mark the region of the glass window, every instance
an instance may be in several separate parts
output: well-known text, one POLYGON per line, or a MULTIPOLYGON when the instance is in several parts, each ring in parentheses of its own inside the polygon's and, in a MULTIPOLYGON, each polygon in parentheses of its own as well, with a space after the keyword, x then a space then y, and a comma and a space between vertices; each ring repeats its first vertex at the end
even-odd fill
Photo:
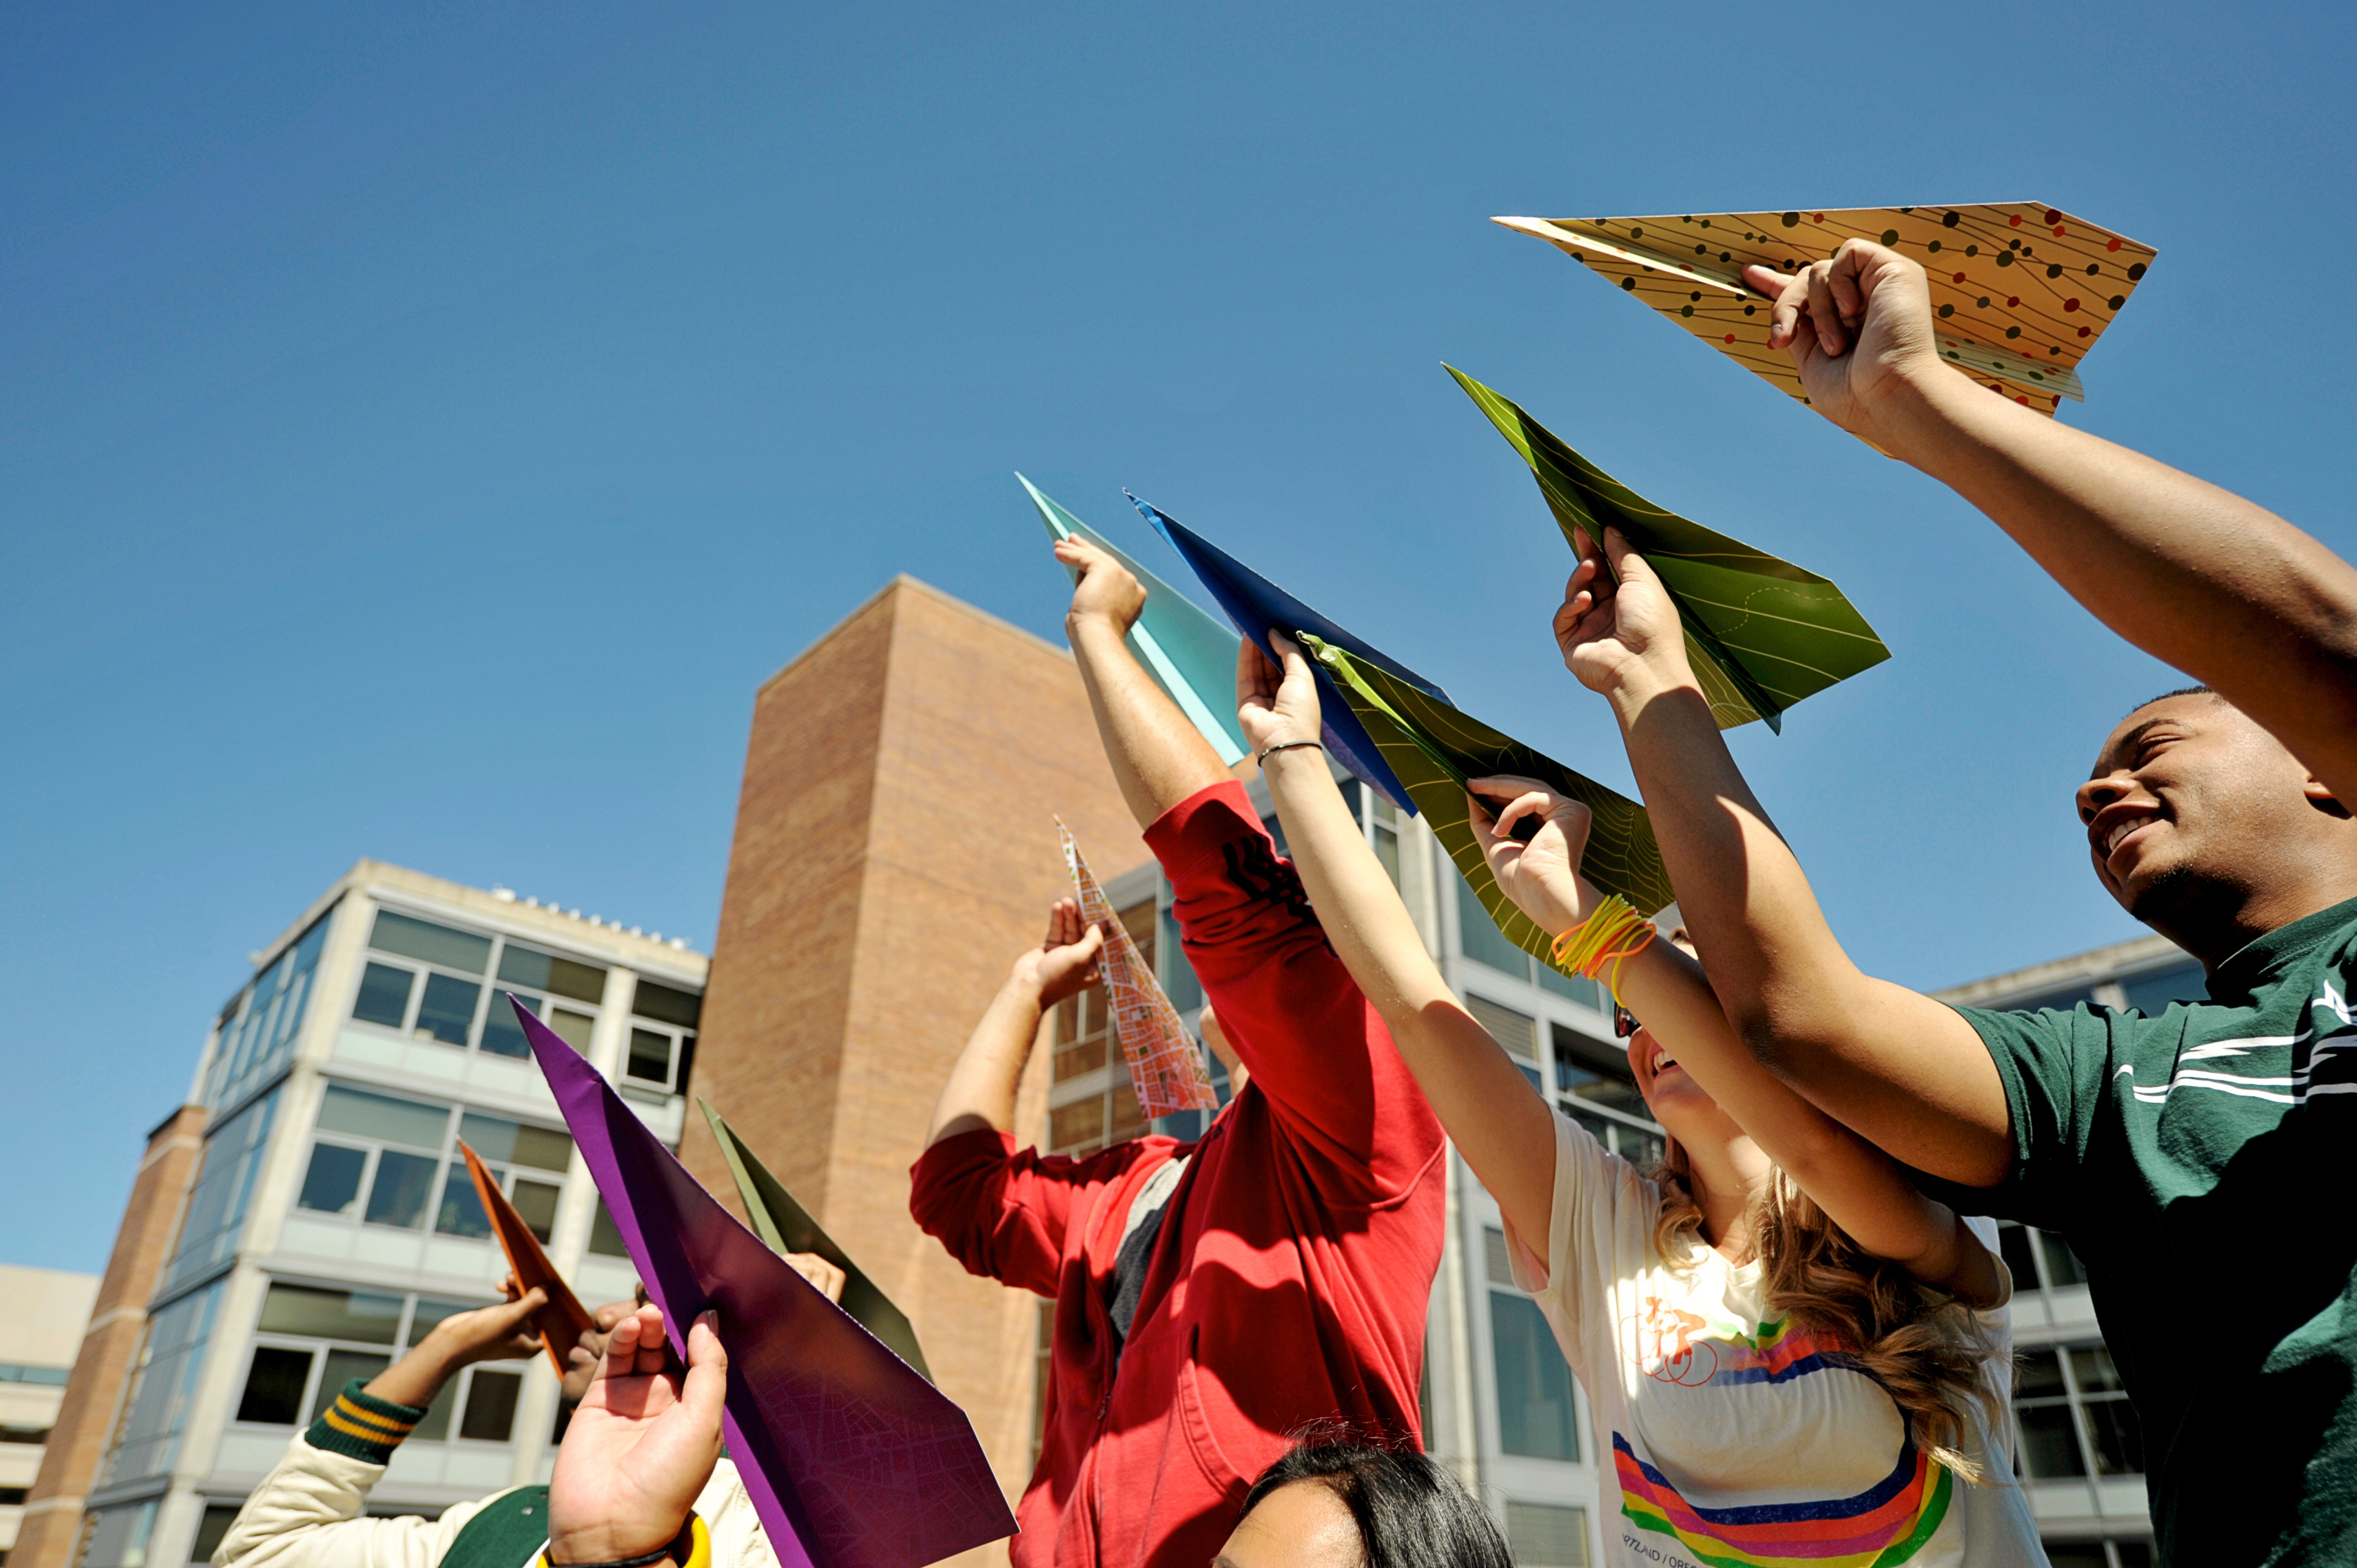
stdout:
POLYGON ((1525 1296, 1493 1289, 1490 1292, 1491 1323, 1501 1446, 1507 1454, 1575 1463, 1579 1457, 1570 1370, 1538 1305, 1525 1296))
POLYGON ((1467 883, 1460 876, 1452 878, 1457 886, 1460 948, 1465 957, 1518 979, 1528 980, 1532 968, 1529 954, 1503 935, 1467 883))
POLYGON ((323 914, 222 1010, 201 1097, 205 1103, 216 1107, 232 1103, 249 1090, 276 1075, 291 1058, 296 1035, 306 1014, 313 980, 327 935, 328 915, 323 914))
POLYGON ((495 993, 487 1010, 479 1048, 486 1054, 519 1058, 528 1058, 531 1054, 529 1043, 511 1004, 511 998, 536 1016, 543 1016, 544 1000, 538 997, 502 991, 495 993))
POLYGON ((1534 967, 1538 984, 1544 989, 1601 1011, 1609 1010, 1609 1004, 1598 982, 1581 976, 1566 974, 1544 961, 1534 962, 1534 967))
POLYGON ((459 1426, 459 1437, 469 1440, 505 1444, 511 1434, 522 1379, 519 1373, 478 1367, 474 1371, 459 1426))
POLYGON ((1200 983, 1184 952, 1181 929, 1173 910, 1166 907, 1158 912, 1159 938, 1157 948, 1159 981, 1176 1010, 1184 1014, 1200 1005, 1203 1000, 1200 983))
POLYGON ((405 1023, 410 995, 415 978, 414 972, 371 961, 366 964, 352 1015, 355 1019, 398 1029, 405 1023))
POLYGON ((241 1504, 210 1504, 205 1509, 189 1555, 191 1564, 209 1564, 213 1553, 242 1509, 241 1504))
POLYGON ((167 1289, 229 1257, 235 1248, 260 1166, 276 1101, 275 1089, 207 1133, 201 1174, 189 1199, 178 1247, 166 1283, 167 1289))
POLYGON ((574 1143, 567 1132, 529 1125, 469 1111, 462 1113, 458 1136, 488 1162, 518 1165, 561 1173, 568 1167, 574 1143))
POLYGON ((203 1359, 203 1352, 223 1285, 218 1282, 160 1308, 149 1322, 145 1355, 106 1477, 111 1484, 169 1471, 176 1458, 178 1444, 203 1359))
POLYGON ((356 1378, 364 1384, 385 1370, 391 1364, 391 1357, 385 1354, 330 1348, 325 1356, 323 1369, 304 1420, 307 1425, 356 1378))
POLYGON ((2150 1017, 2163 1014, 2171 1002, 2199 1003, 2208 998, 2206 973, 2198 962, 2188 962, 2121 981, 2128 1006, 2150 1017))
POLYGON ((415 1230, 424 1224, 439 1165, 436 1160, 389 1150, 381 1153, 362 1218, 369 1223, 415 1230))
POLYGON ((77 1568, 145 1568, 148 1546, 159 1499, 106 1509, 92 1516, 87 1542, 78 1561, 77 1568))
POLYGON ((503 949, 499 967, 500 980, 596 1004, 601 1004, 608 974, 605 968, 539 951, 510 942, 503 949))
POLYGON ((633 1026, 631 1029, 625 1073, 627 1078, 666 1087, 670 1084, 675 1042, 671 1035, 633 1026))
POLYGON ((321 1130, 351 1133, 412 1147, 439 1151, 444 1145, 448 1122, 447 1107, 403 1100, 339 1086, 330 1086, 325 1094, 317 1125, 321 1130))
POLYGON ((371 948, 477 975, 487 972, 492 944, 490 939, 381 908, 376 917, 370 942, 371 948))
POLYGON ((593 1017, 561 1007, 552 1007, 547 1016, 547 1022, 552 1032, 577 1051, 587 1055, 591 1047, 595 1021, 593 1017))
POLYGON ((2016 1221, 1998 1220, 1999 1251, 2012 1276, 2016 1289, 2022 1291, 2041 1288, 2035 1256, 2032 1231, 2016 1221))
POLYGON ((372 1345, 393 1345, 406 1299, 401 1295, 337 1290, 273 1281, 268 1290, 258 1326, 261 1331, 353 1341, 372 1345))
POLYGON ((1468 995, 1464 999, 1469 1011, 1509 1055, 1525 1062, 1536 1062, 1537 1057, 1535 1021, 1528 1015, 1508 1008, 1477 996, 1468 995))
POLYGON ((631 1011, 640 1016, 689 1029, 699 1027, 701 998, 698 994, 675 988, 642 977, 637 982, 631 1011))
POLYGON ((1148 1131, 1148 1123, 1141 1110, 1132 1081, 1125 1071, 1117 1076, 1108 1093, 1108 1142, 1117 1142, 1142 1136, 1148 1131))
POLYGON ((414 1034, 463 1048, 468 1042, 481 990, 480 984, 439 973, 428 973, 414 1034))
POLYGON ((1585 1510, 1579 1508, 1508 1499, 1505 1505, 1507 1534, 1511 1555, 1517 1568, 1588 1568, 1590 1559, 1585 1510))
POLYGON ((1108 999, 1102 985, 1093 985, 1059 1003, 1055 1015, 1051 1081, 1061 1082, 1104 1067, 1107 1060, 1110 1036, 1108 999))
POLYGON ((2087 1275, 2083 1263, 2062 1238, 2051 1232, 2040 1231, 2040 1235, 2050 1288, 2057 1288, 2086 1283, 2087 1275))
POLYGON ((1093 1152, 1102 1145, 1104 1134, 1105 1111, 1103 1101, 1098 1097, 1092 1097, 1053 1109, 1050 1113, 1049 1142, 1051 1152, 1079 1155, 1093 1152))
POLYGON ((600 1256, 629 1258, 629 1250, 618 1225, 600 1197, 597 1203, 587 1249, 590 1253, 600 1256))
POLYGON ((359 1195, 368 1157, 367 1151, 323 1143, 315 1144, 310 1163, 297 1200, 299 1208, 350 1217, 357 1212, 359 1195))
POLYGON ((312 1351, 265 1346, 255 1348, 236 1420, 267 1424, 293 1424, 303 1407, 303 1396, 309 1381, 314 1358, 312 1351))

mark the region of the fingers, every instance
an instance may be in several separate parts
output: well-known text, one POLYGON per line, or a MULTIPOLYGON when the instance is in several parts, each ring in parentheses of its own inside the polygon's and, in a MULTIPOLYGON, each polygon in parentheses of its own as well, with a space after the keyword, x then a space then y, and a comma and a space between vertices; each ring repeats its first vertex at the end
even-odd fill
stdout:
POLYGON ((1847 349, 1848 338, 1832 284, 1832 263, 1813 263, 1806 273, 1806 289, 1809 315, 1816 334, 1819 348, 1829 358, 1838 357, 1847 349))
POLYGON ((1052 547, 1052 553, 1063 564, 1080 569, 1084 574, 1095 565, 1109 559, 1104 553, 1077 535, 1068 535, 1056 541, 1052 547))
POLYGON ((1526 791, 1513 799, 1499 812, 1495 832, 1500 836, 1522 839, 1530 835, 1516 831, 1519 824, 1528 821, 1533 831, 1544 822, 1557 803, 1557 798, 1544 789, 1526 791))
POLYGON ((716 1447, 726 1391, 727 1354, 718 1336, 716 1312, 708 1309, 695 1319, 687 1335, 686 1355, 687 1369, 681 1391, 681 1403, 698 1425, 709 1428, 716 1447))
POLYGON ((1854 332, 1864 318, 1867 301, 1859 280, 1867 269, 1874 265, 1878 249, 1858 240, 1846 241, 1828 265, 1827 277, 1835 306, 1845 328, 1854 332))
POLYGON ((639 1303, 631 1301, 608 1303, 597 1307, 591 1315, 599 1331, 608 1332, 627 1316, 634 1312, 639 1303))
POLYGON ((1808 300, 1808 280, 1806 269, 1800 274, 1781 281, 1776 291, 1771 314, 1769 344, 1773 349, 1789 349, 1798 335, 1800 319, 1806 308, 1808 300))
POLYGON ((1468 798, 1469 803, 1468 822, 1484 859, 1490 859, 1500 840, 1494 821, 1490 815, 1491 802, 1469 789, 1468 798))
POLYGON ((1046 935, 1041 947, 1049 950, 1067 946, 1079 940, 1082 922, 1077 900, 1069 897, 1059 899, 1050 907, 1046 935))
POLYGON ((607 1344, 604 1376, 612 1379, 659 1373, 664 1369, 666 1346, 661 1311, 651 1305, 641 1306, 618 1324, 607 1344))

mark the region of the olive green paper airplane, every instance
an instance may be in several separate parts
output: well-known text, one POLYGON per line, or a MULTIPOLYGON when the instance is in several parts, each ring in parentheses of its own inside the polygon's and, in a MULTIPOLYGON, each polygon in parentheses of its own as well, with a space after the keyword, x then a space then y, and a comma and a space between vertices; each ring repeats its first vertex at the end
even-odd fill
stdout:
POLYGON ((834 1264, 845 1275, 839 1307, 928 1381, 933 1380, 909 1319, 849 1258, 767 1168, 711 1105, 699 1098, 698 1101, 731 1173, 753 1230, 772 1251, 813 1253, 834 1264))
POLYGON ((1742 283, 1742 269, 1754 263, 1787 274, 1834 253, 1850 237, 1878 241, 1926 267, 1942 357, 1983 385, 2050 417, 2062 399, 2084 401, 2077 369, 2156 259, 2154 249, 2040 203, 2015 203, 1558 220, 1501 216, 1492 221, 1547 242, 1794 398, 1809 401, 1789 353, 1769 347, 1770 301, 1742 283))
POLYGON ((1606 527, 1618 527, 1656 572, 1679 609, 1691 663, 1721 729, 1760 719, 1778 731, 1785 708, 1890 657, 1878 636, 1832 582, 1659 507, 1598 468, 1510 401, 1451 367, 1445 367, 1527 463, 1567 542, 1583 531, 1600 544, 1606 527))
POLYGON ((1305 634, 1301 641, 1326 669, 1486 910, 1508 939, 1551 966, 1554 936, 1529 918, 1500 890, 1471 830, 1466 787, 1470 779, 1503 773, 1533 778, 1589 806, 1594 819, 1581 872, 1600 891, 1619 894, 1649 917, 1674 899, 1649 819, 1638 803, 1466 715, 1448 703, 1329 643, 1305 634))

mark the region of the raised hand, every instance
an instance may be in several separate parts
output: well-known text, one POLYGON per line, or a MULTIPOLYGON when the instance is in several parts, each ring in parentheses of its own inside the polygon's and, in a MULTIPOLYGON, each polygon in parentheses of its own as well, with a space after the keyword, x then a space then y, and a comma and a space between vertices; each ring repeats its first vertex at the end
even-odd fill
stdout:
POLYGON ((1469 780, 1469 824, 1501 892, 1544 929, 1555 935, 1582 924, 1600 900, 1600 895, 1578 873, 1592 825, 1592 812, 1583 802, 1557 794, 1537 780, 1513 776, 1493 776, 1469 780), (1534 822, 1537 829, 1525 842, 1515 835, 1518 825, 1534 822))
POLYGON ((1077 536, 1068 536, 1053 544, 1055 559, 1079 574, 1067 618, 1068 631, 1081 621, 1093 618, 1106 620, 1125 635, 1142 612, 1148 596, 1135 575, 1109 553, 1077 536))
POLYGON ((503 1283, 509 1301, 444 1318, 397 1362, 365 1385, 364 1391, 376 1398, 413 1407, 427 1407, 449 1378, 467 1366, 479 1361, 530 1358, 540 1351, 543 1341, 531 1326, 532 1316, 546 1305, 546 1292, 539 1287, 519 1294, 511 1274, 503 1283))
POLYGON ((1640 683, 1653 691, 1695 682, 1676 608, 1648 564, 1630 548, 1620 530, 1609 529, 1601 556, 1584 531, 1576 542, 1581 561, 1566 585, 1565 602, 1554 617, 1553 630, 1568 669, 1588 689, 1609 695, 1640 683), (1603 566, 1608 555, 1612 570, 1609 576, 1603 566))
POLYGON ((640 1307, 618 1323, 608 1341, 603 1369, 576 1412, 558 1453, 550 1485, 548 1556, 553 1564, 610 1563, 658 1551, 676 1538, 720 1455, 727 1359, 716 1333, 716 1316, 708 1311, 697 1319, 687 1337, 685 1376, 667 1373, 662 1314, 652 1305, 640 1307))
POLYGON ((1083 919, 1077 899, 1068 897, 1058 900, 1050 908, 1047 933, 1040 946, 1028 950, 1016 960, 1015 977, 1038 986, 1039 1007, 1046 1009, 1095 983, 1100 977, 1099 961, 1104 946, 1105 932, 1083 919))
POLYGON ((582 1333, 576 1345, 567 1350, 567 1367, 560 1381, 560 1397, 567 1404, 577 1404, 602 1367, 608 1340, 612 1329, 624 1318, 635 1313, 640 1304, 635 1300, 606 1304, 592 1310, 594 1327, 582 1333))
POLYGON ((1845 242, 1834 256, 1790 275, 1754 263, 1744 270, 1744 282, 1774 299, 1769 344, 1791 351, 1813 407, 1838 424, 1890 450, 1893 440, 1878 430, 1878 413, 1910 377, 1928 371, 1946 373, 1938 357, 1926 275, 1921 265, 1878 243, 1856 238, 1845 242))
POLYGON ((783 1255, 786 1262, 812 1285, 833 1302, 839 1305, 847 1276, 844 1270, 821 1255, 804 1252, 790 1252, 783 1255))
POLYGON ((1254 639, 1246 638, 1240 643, 1237 671, 1239 725, 1246 740, 1258 754, 1282 744, 1319 740, 1322 714, 1316 682, 1305 652, 1294 639, 1272 628, 1267 636, 1284 658, 1281 668, 1254 639))

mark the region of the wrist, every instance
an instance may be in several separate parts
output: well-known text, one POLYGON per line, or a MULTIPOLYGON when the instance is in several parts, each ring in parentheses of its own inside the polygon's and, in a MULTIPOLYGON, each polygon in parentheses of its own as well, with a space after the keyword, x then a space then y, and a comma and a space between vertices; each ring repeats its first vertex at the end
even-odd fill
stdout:
POLYGON ((1702 697, 1700 684, 1682 656, 1673 663, 1667 660, 1635 660, 1625 665, 1603 693, 1624 727, 1631 725, 1649 705, 1664 697, 1687 692, 1702 697))
POLYGON ((1303 764, 1314 758, 1319 771, 1327 772, 1322 740, 1315 734, 1305 736, 1288 732, 1269 738, 1255 745, 1254 757, 1263 772, 1271 774, 1303 764))
POLYGON ((1126 639, 1131 623, 1119 618, 1110 611, 1100 609, 1075 609, 1068 612, 1065 621, 1068 640, 1076 645, 1088 639, 1108 638, 1117 642, 1126 639))
POLYGON ((608 1522, 580 1530, 552 1532, 544 1558, 550 1568, 659 1568, 666 1560, 685 1568, 695 1563, 704 1538, 699 1520, 692 1510, 679 1525, 651 1545, 645 1541, 648 1532, 608 1522))

